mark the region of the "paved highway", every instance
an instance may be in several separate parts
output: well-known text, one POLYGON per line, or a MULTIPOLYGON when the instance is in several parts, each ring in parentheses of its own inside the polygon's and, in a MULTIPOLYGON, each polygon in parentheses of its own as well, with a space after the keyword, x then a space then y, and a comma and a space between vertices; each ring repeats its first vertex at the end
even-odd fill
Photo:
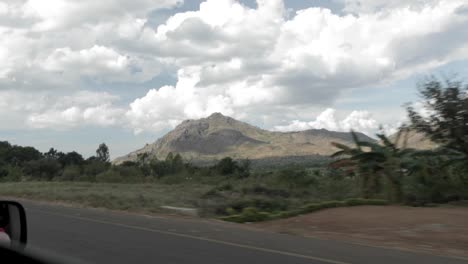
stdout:
POLYGON ((104 210, 76 208, 32 202, 23 202, 28 216, 29 240, 28 250, 51 256, 57 260, 61 256, 66 256, 66 263, 146 263, 179 264, 197 263, 216 264, 240 264, 257 263, 280 264, 301 264, 308 263, 319 264, 396 263, 400 264, 413 263, 437 264, 444 263, 451 264, 468 262, 460 259, 446 258, 402 251, 356 245, 333 241, 308 238, 259 231, 234 224, 210 220, 188 219, 172 217, 155 217, 120 213, 104 210))

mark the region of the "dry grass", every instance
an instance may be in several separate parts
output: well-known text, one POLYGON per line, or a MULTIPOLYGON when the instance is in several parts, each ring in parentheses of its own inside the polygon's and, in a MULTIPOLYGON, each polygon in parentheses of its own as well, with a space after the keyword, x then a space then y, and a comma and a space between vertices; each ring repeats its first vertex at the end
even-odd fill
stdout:
POLYGON ((165 211, 159 207, 165 205, 185 207, 193 207, 201 195, 212 187, 208 185, 196 184, 177 184, 173 185, 161 184, 128 184, 73 182, 14 182, 10 183, 0 183, 0 196, 8 196, 55 202, 63 202, 92 207, 101 207, 110 209, 121 210, 151 212, 156 212, 165 211))

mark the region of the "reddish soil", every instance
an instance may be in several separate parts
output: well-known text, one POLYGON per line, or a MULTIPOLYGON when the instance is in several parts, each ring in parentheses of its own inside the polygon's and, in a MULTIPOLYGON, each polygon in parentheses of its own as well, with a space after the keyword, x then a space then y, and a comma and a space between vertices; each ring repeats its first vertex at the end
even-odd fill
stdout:
POLYGON ((462 257, 468 259, 468 207, 430 207, 426 208, 418 207, 388 206, 361 206, 357 207, 334 208, 296 217, 253 224, 257 228, 298 235, 345 241, 374 246, 386 247, 423 252, 441 255, 462 257))

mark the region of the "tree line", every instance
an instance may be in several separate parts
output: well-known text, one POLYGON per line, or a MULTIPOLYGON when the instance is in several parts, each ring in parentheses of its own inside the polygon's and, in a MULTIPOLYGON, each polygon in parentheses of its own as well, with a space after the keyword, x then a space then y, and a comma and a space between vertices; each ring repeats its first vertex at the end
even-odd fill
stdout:
POLYGON ((71 179, 77 176, 81 176, 84 174, 91 175, 101 172, 109 167, 109 150, 105 143, 100 144, 96 151, 96 155, 88 158, 84 159, 82 155, 75 151, 65 153, 52 148, 48 151, 43 153, 33 147, 13 145, 6 141, 0 142, 0 181, 36 180, 71 179), (75 171, 77 175, 73 175, 75 171))
POLYGON ((52 148, 43 153, 32 147, 26 147, 13 145, 4 140, 0 145, 0 181, 20 181, 24 180, 61 181, 138 182, 157 180, 170 175, 210 175, 214 174, 227 176, 246 177, 250 174, 250 164, 248 160, 238 162, 229 157, 224 158, 211 167, 199 167, 183 161, 180 154, 168 153, 165 159, 160 160, 146 153, 139 154, 135 161, 126 161, 118 165, 111 164, 108 146, 104 143, 100 144, 95 155, 85 159, 82 155, 75 151, 65 153, 52 148))

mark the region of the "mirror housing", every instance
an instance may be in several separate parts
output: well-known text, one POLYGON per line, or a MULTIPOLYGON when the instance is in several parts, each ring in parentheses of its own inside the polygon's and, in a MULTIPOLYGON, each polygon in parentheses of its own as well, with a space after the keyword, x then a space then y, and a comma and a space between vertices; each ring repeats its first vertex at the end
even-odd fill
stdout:
POLYGON ((24 208, 20 203, 13 201, 0 201, 0 246, 1 246, 15 250, 23 250, 27 243, 27 225, 26 214, 24 208))

